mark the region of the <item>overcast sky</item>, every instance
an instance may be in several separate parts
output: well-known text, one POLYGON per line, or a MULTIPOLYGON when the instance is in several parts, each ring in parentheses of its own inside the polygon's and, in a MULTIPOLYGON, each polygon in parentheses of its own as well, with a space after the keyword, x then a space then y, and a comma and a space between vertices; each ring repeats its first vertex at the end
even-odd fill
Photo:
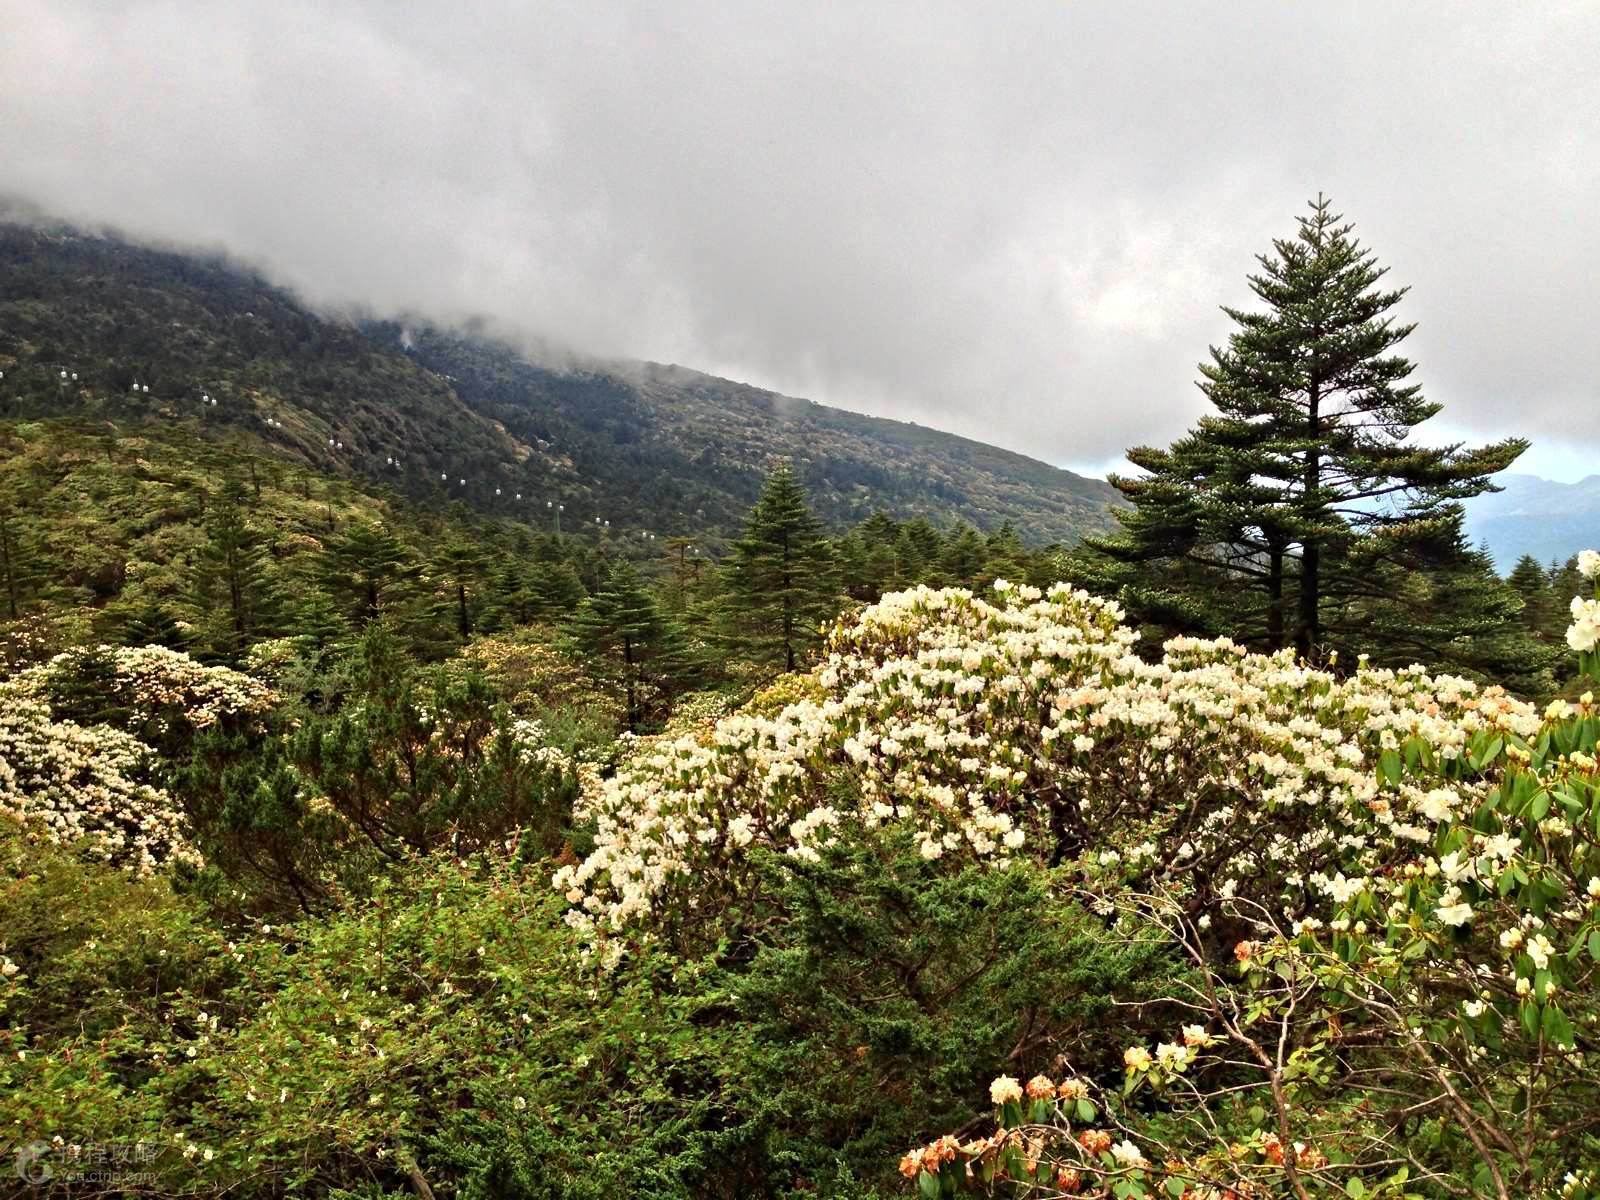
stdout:
POLYGON ((1435 437, 1527 434, 1537 445, 1522 466, 1568 479, 1600 468, 1600 3, 1402 3, 1068 3, 579 3, 0 0, 0 187, 72 220, 114 223, 133 235, 228 249, 317 302, 495 318, 511 329, 590 353, 675 362, 864 411, 922 421, 1072 465, 1102 469, 1129 443, 1169 441, 1201 412, 1194 365, 1229 328, 1217 305, 1248 303, 1245 274, 1318 189, 1328 192, 1410 293, 1401 314, 1421 326, 1408 345, 1428 394, 1448 406, 1435 437))

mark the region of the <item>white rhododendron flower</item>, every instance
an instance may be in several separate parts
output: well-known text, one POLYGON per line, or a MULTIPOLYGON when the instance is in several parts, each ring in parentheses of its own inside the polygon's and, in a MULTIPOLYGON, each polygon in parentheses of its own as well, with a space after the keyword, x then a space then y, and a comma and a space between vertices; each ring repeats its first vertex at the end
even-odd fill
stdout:
POLYGON ((198 732, 228 721, 255 723, 277 702, 273 690, 254 677, 223 667, 206 666, 177 651, 161 647, 103 647, 73 649, 0 683, 0 814, 18 821, 32 840, 75 847, 91 856, 145 875, 170 862, 200 863, 199 855, 187 841, 184 818, 175 800, 150 781, 154 751, 126 731, 101 725, 85 726, 54 718, 49 701, 53 690, 86 675, 94 680, 100 700, 124 707, 158 735, 180 726, 198 732))
POLYGON ((1566 634, 1567 643, 1575 651, 1582 653, 1593 652, 1600 644, 1600 599, 1590 599, 1574 596, 1570 608, 1573 621, 1566 634))
POLYGON ((1009 1076, 999 1076, 990 1084, 990 1095, 992 1102, 998 1106, 1021 1100, 1023 1093, 1022 1087, 1016 1078, 1009 1076))
POLYGON ((1124 1167, 1137 1167, 1145 1165, 1146 1160, 1141 1150, 1130 1141, 1126 1139, 1112 1146, 1110 1152, 1118 1164, 1124 1167))

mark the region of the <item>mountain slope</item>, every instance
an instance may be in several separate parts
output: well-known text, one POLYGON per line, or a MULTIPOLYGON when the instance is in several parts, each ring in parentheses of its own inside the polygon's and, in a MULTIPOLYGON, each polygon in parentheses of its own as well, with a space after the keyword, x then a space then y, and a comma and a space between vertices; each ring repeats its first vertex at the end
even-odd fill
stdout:
POLYGON ((599 519, 664 533, 725 534, 735 528, 775 456, 792 458, 824 519, 842 524, 879 510, 993 528, 1010 521, 1030 542, 1068 540, 1105 526, 1114 494, 1108 486, 1006 451, 910 424, 866 417, 673 367, 631 363, 558 370, 532 363, 507 345, 467 334, 381 322, 360 323, 320 316, 265 280, 224 260, 158 251, 67 230, 0 224, 0 416, 82 412, 117 421, 192 421, 219 437, 251 432, 279 453, 326 471, 380 478, 419 500, 461 500, 479 509, 543 521, 563 503, 569 528, 599 519))
POLYGON ((1542 563, 1565 560, 1580 550, 1600 545, 1600 474, 1569 485, 1526 474, 1508 473, 1495 477, 1504 490, 1479 497, 1467 503, 1466 533, 1475 542, 1487 542, 1499 570, 1509 570, 1519 557, 1530 553, 1542 563))

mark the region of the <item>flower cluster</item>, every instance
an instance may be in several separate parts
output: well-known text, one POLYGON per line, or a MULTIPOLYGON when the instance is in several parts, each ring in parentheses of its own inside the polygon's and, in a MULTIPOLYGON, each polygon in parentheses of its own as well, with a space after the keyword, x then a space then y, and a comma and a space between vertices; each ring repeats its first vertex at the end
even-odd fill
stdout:
POLYGON ((1575 651, 1584 656, 1595 654, 1600 647, 1600 551, 1585 550, 1578 557, 1578 568, 1581 576, 1595 581, 1595 594, 1591 597, 1574 597, 1571 602, 1572 623, 1566 634, 1567 643, 1575 651))
POLYGON ((582 804, 597 828, 595 851, 553 881, 574 903, 568 920, 596 933, 620 929, 680 903, 701 913, 749 884, 740 864, 754 845, 810 860, 842 836, 898 829, 930 860, 957 854, 1000 865, 1023 853, 1052 860, 1079 858, 1097 876, 1198 892, 1202 901, 1248 891, 1305 912, 1327 892, 1352 889, 1351 865, 1367 874, 1431 838, 1439 823, 1477 807, 1484 790, 1472 775, 1486 744, 1536 735, 1543 717, 1498 689, 1421 670, 1360 670, 1346 679, 1296 663, 1289 655, 1254 655, 1227 641, 1173 640, 1158 663, 1142 661, 1116 606, 1060 583, 1046 594, 998 581, 992 602, 960 589, 917 589, 888 596, 833 632, 810 693, 773 715, 734 713, 705 733, 652 744, 582 804), (1404 765, 1424 757, 1446 770, 1426 787, 1402 779, 1404 765))
POLYGON ((923 1196, 950 1195, 966 1192, 1047 1196, 1115 1196, 1146 1195, 1145 1187, 1165 1179, 1167 1194, 1209 1200, 1246 1193, 1192 1184, 1191 1179, 1205 1174, 1202 1165, 1168 1160, 1157 1166, 1123 1128, 1108 1124, 1100 1106, 1089 1098, 1090 1084, 1073 1076, 1059 1083, 1037 1074, 1024 1085, 1005 1075, 992 1082, 989 1095, 997 1110, 994 1133, 964 1141, 948 1134, 905 1154, 898 1163, 901 1176, 916 1181, 923 1196))
POLYGON ((122 730, 53 720, 49 707, 21 689, 0 683, 0 815, 21 822, 27 837, 55 844, 75 844, 88 855, 145 875, 172 861, 199 863, 199 856, 185 840, 183 816, 170 795, 142 779, 151 755, 149 748, 122 730))
POLYGON ((268 713, 278 701, 274 690, 253 676, 224 667, 202 665, 187 654, 160 646, 124 647, 103 646, 68 650, 16 676, 11 685, 49 700, 70 687, 93 684, 100 704, 129 710, 140 725, 149 725, 160 735, 180 727, 193 731, 205 730, 225 719, 257 719, 268 713))
POLYGON ((155 752, 143 737, 187 736, 226 721, 258 721, 277 701, 272 690, 255 678, 227 668, 207 666, 167 647, 102 647, 69 649, 0 683, 0 812, 22 823, 29 837, 78 847, 90 855, 145 875, 171 862, 200 862, 185 837, 183 816, 175 800, 148 779, 155 752), (74 704, 91 706, 95 713, 116 713, 123 728, 59 718, 57 708, 74 704))
POLYGON ((302 639, 297 637, 283 637, 255 642, 248 647, 243 656, 243 663, 250 677, 280 685, 299 661, 304 650, 302 639))
POLYGON ((576 773, 579 768, 573 758, 560 748, 549 744, 547 731, 541 721, 531 719, 517 718, 511 722, 510 735, 520 762, 525 766, 533 767, 553 773, 576 773))

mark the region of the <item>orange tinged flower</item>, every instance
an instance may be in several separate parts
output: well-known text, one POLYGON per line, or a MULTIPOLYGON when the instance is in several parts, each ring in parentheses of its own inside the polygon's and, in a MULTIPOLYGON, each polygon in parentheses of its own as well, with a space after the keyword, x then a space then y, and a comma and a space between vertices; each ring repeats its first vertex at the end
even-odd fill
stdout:
POLYGON ((1078 1136, 1077 1142, 1084 1151, 1092 1156, 1097 1156, 1109 1150, 1114 1140, 1110 1133, 1102 1130, 1086 1130, 1078 1136))
POLYGON ((1025 1094, 1031 1100, 1047 1099, 1053 1097, 1056 1091, 1054 1082, 1040 1073, 1029 1080, 1025 1086, 1025 1094))
POLYGON ((1308 1146, 1297 1141, 1294 1148, 1297 1165, 1308 1170, 1318 1170, 1328 1166, 1328 1160, 1322 1152, 1314 1147, 1308 1146))
POLYGON ((1246 964, 1250 962, 1256 951, 1256 946, 1254 942, 1247 940, 1243 940, 1236 945, 1234 953, 1237 961, 1242 964, 1246 964))
POLYGON ((1057 1095, 1063 1100, 1075 1100, 1087 1098, 1089 1091, 1088 1083, 1080 1078, 1070 1078, 1062 1081, 1057 1090, 1057 1095))
POLYGON ((957 1156, 958 1144, 953 1136, 947 1135, 927 1145, 922 1151, 922 1167, 932 1173, 937 1173, 943 1163, 953 1160, 957 1156))

